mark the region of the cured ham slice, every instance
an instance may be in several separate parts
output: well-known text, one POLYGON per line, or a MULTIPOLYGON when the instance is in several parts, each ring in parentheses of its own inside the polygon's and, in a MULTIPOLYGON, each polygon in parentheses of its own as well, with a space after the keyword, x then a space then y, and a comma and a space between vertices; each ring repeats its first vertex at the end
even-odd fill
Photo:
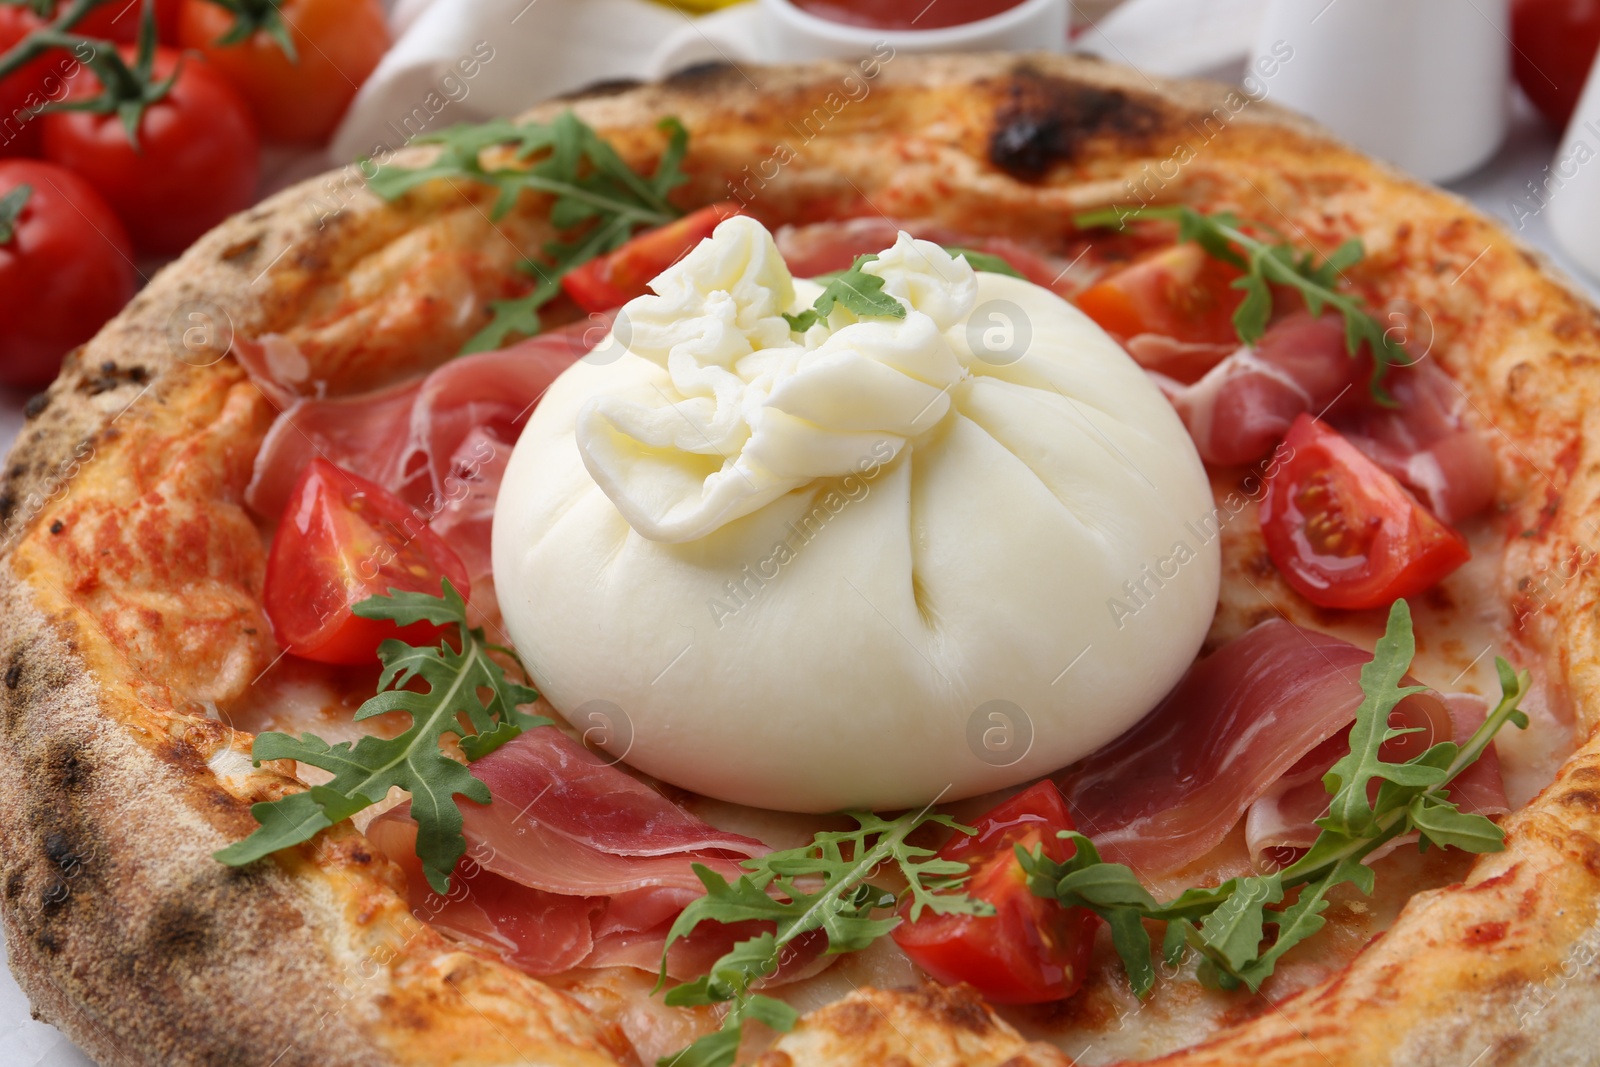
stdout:
POLYGON ((292 388, 258 367, 257 382, 271 399, 290 401, 264 438, 244 500, 263 519, 277 520, 301 471, 317 455, 393 491, 460 555, 476 588, 490 570, 490 534, 494 501, 512 448, 535 404, 556 377, 605 335, 610 320, 580 324, 544 334, 502 350, 456 358, 421 379, 361 395, 330 398, 293 397, 292 388))
POLYGON ((1414 493, 1441 520, 1452 524, 1481 511, 1494 499, 1497 482, 1494 456, 1484 435, 1467 425, 1464 409, 1468 406, 1465 394, 1443 370, 1429 361, 1392 375, 1391 391, 1397 403, 1393 409, 1365 403, 1349 411, 1335 411, 1331 421, 1349 440, 1414 493))
MULTIPOLYGON (((1258 815, 1257 852, 1315 837, 1311 823, 1327 804, 1319 778, 1347 748, 1343 739, 1361 701, 1359 671, 1372 654, 1339 639, 1274 619, 1257 627, 1196 664, 1167 698, 1139 725, 1083 763, 1057 776, 1079 825, 1109 858, 1149 875, 1177 869, 1209 853, 1256 803, 1271 794, 1274 811, 1258 815)), ((1385 759, 1407 760, 1438 740, 1460 739, 1472 720, 1464 708, 1452 715, 1454 699, 1428 693, 1410 697, 1397 708, 1395 723, 1423 728, 1386 744, 1385 759)), ((1483 765, 1459 785, 1483 811, 1506 810, 1496 762, 1479 761, 1483 765)))
MULTIPOLYGON (((430 891, 414 853, 415 829, 406 804, 383 814, 368 827, 368 836, 407 871, 415 914, 461 938, 497 952, 528 973, 546 976, 579 967, 624 965, 656 970, 670 925, 685 906, 704 893, 692 865, 702 864, 732 881, 742 872, 738 861, 769 851, 759 840, 714 829, 615 766, 605 762, 552 727, 528 732, 473 764, 474 773, 488 784, 495 801, 486 806, 460 800, 468 851, 456 868, 448 897, 430 891)), ((735 942, 760 931, 757 924, 730 926, 708 923, 671 949, 668 972, 678 979, 700 975, 735 942)), ((781 978, 812 963, 822 945, 806 943, 781 978)))
MULTIPOLYGON (((1328 811, 1329 799, 1321 777, 1349 749, 1342 735, 1330 739, 1312 751, 1249 808, 1245 821, 1245 836, 1252 860, 1259 864, 1286 863, 1313 843, 1319 830, 1313 823, 1328 811)), ((1476 760, 1449 787, 1449 796, 1463 811, 1486 815, 1504 814, 1510 810, 1501 776, 1498 754, 1492 745, 1476 760)), ((1441 697, 1451 720, 1455 740, 1465 740, 1481 725, 1488 709, 1484 698, 1468 694, 1452 694, 1441 697)), ((1373 855, 1377 857, 1416 839, 1415 833, 1394 839, 1373 855)), ((1386 750, 1387 760, 1397 756, 1386 750)))
POLYGON ((1300 311, 1271 326, 1255 347, 1241 347, 1213 367, 1192 385, 1157 379, 1188 428, 1200 454, 1207 463, 1226 466, 1246 464, 1263 458, 1279 443, 1296 417, 1303 412, 1320 413, 1365 378, 1365 368, 1346 353, 1342 320, 1333 315, 1315 317, 1300 311))
POLYGON ((780 228, 774 237, 780 252, 795 277, 812 277, 848 269, 859 255, 878 253, 894 245, 899 231, 952 248, 966 248, 1000 257, 1030 281, 1048 288, 1056 287, 1068 265, 1068 261, 1048 256, 1011 239, 972 236, 939 223, 915 220, 892 220, 878 215, 780 228))
POLYGON ((1184 420, 1204 461, 1229 467, 1261 460, 1278 444, 1297 415, 1308 411, 1328 422, 1411 491, 1442 521, 1452 524, 1478 513, 1492 501, 1496 486, 1495 460, 1486 440, 1464 420, 1465 396, 1443 370, 1426 361, 1392 371, 1386 384, 1397 404, 1388 408, 1373 401, 1366 386, 1371 357, 1352 359, 1346 350, 1342 318, 1331 313, 1315 318, 1302 310, 1272 325, 1257 345, 1219 356, 1214 345, 1190 345, 1148 333, 1128 340, 1127 349, 1154 377, 1184 420))

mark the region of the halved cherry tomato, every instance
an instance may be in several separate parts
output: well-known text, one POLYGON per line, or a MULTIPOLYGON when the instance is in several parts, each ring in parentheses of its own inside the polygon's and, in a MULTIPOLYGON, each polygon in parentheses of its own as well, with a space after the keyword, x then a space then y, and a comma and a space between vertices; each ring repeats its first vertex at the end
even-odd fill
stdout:
POLYGON ((721 222, 740 213, 740 206, 730 201, 709 206, 667 225, 643 232, 612 253, 597 257, 567 274, 562 281, 563 288, 585 311, 598 312, 621 306, 629 300, 646 293, 649 282, 708 237, 721 222))
POLYGON ((1268 476, 1260 510, 1261 527, 1269 554, 1290 585, 1314 604, 1328 608, 1357 609, 1382 607, 1430 588, 1471 558, 1467 541, 1423 507, 1394 477, 1382 469, 1341 435, 1310 415, 1301 413, 1285 437, 1284 450, 1290 457, 1268 476))
POLYGON ((1245 295, 1230 284, 1242 274, 1237 268, 1214 257, 1195 243, 1181 243, 1153 252, 1100 280, 1077 296, 1077 306, 1107 331, 1124 339, 1151 332, 1185 342, 1225 344, 1238 342, 1231 317, 1245 295))
POLYGON ((399 628, 393 622, 357 617, 350 608, 358 602, 393 589, 438 594, 446 577, 465 598, 470 592, 466 569, 453 550, 426 526, 425 517, 385 489, 320 458, 311 461, 292 492, 270 549, 263 602, 280 644, 301 657, 327 663, 354 664, 373 662, 380 641, 396 636, 415 644, 436 644, 446 631, 425 622, 399 628))
POLYGON ((977 822, 975 836, 956 835, 939 850, 939 858, 965 862, 970 872, 964 891, 995 906, 994 916, 924 914, 910 922, 909 901, 900 908, 905 920, 892 933, 895 940, 917 965, 944 983, 967 982, 998 1003, 1038 1003, 1068 998, 1081 987, 1089 961, 1097 918, 1084 908, 1068 908, 1031 892, 1014 849, 1018 844, 1029 850, 1042 844, 1045 855, 1062 862, 1072 855, 1073 847, 1057 838, 1058 831, 1075 829, 1058 788, 1047 779, 994 808, 977 822))

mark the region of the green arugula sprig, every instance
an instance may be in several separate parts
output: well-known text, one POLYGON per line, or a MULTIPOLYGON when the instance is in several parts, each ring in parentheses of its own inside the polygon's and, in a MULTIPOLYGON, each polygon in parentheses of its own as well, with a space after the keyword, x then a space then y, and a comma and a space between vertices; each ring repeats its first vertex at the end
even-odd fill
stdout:
POLYGON ((687 180, 681 168, 689 136, 680 122, 669 117, 658 125, 668 136, 668 144, 649 178, 637 173, 591 128, 568 110, 548 123, 518 123, 502 119, 481 124, 459 125, 417 139, 418 143, 441 145, 441 152, 428 164, 414 168, 385 164, 372 176, 367 185, 377 195, 389 201, 431 181, 461 181, 492 186, 498 194, 490 214, 495 221, 503 216, 526 190, 553 196, 549 218, 555 230, 579 232, 574 239, 547 242, 544 262, 526 261, 520 267, 538 280, 532 291, 519 298, 492 302, 492 320, 466 343, 463 353, 499 348, 513 335, 533 336, 543 328, 538 310, 561 292, 560 279, 570 270, 622 246, 638 229, 666 224, 683 214, 667 200, 670 191, 687 180), (493 148, 510 148, 513 165, 488 169, 481 156, 493 148))
POLYGON ((1461 812, 1449 798, 1449 783, 1479 758, 1506 721, 1525 729, 1528 719, 1516 706, 1529 689, 1529 674, 1516 672, 1502 659, 1496 659, 1502 698, 1465 745, 1443 740, 1405 763, 1385 762, 1380 751, 1385 741, 1416 731, 1389 726, 1389 715, 1402 699, 1426 687, 1400 685, 1415 651, 1409 608, 1403 600, 1392 606, 1386 632, 1359 676, 1364 696, 1350 732, 1351 752, 1334 764, 1323 780, 1331 799, 1328 814, 1317 820, 1320 833, 1306 854, 1276 873, 1238 877, 1213 888, 1191 889, 1165 904, 1157 903, 1126 865, 1104 862, 1087 836, 1063 832, 1077 850, 1065 863, 1018 849, 1033 893, 1094 911, 1107 921, 1134 991, 1142 998, 1153 986, 1152 944, 1144 920, 1166 922, 1162 956, 1174 967, 1192 950, 1201 958, 1197 976, 1209 985, 1256 990, 1288 950, 1324 927, 1329 891, 1347 882, 1368 896, 1374 889, 1374 872, 1361 861, 1395 838, 1416 831, 1420 848, 1451 846, 1479 854, 1504 848, 1504 832, 1485 816, 1461 812), (1369 799, 1369 782, 1379 781, 1375 799, 1369 799))
MULTIPOLYGON (((967 864, 938 858, 935 850, 909 843, 908 837, 930 823, 969 835, 976 831, 928 809, 887 820, 868 812, 849 812, 858 825, 856 830, 818 833, 811 844, 747 860, 742 865, 750 872, 730 882, 698 863, 694 868, 707 893, 684 909, 669 931, 666 949, 707 920, 727 924, 756 920, 772 922, 776 929, 740 942, 714 964, 706 976, 667 991, 665 1002, 674 1006, 729 1004, 721 1028, 659 1062, 660 1067, 726 1067, 734 1061, 746 1019, 757 1019, 778 1032, 792 1029, 799 1015, 787 1004, 754 991, 762 980, 772 975, 797 939, 820 929, 826 935, 828 955, 859 951, 896 928, 898 917, 876 918, 873 913, 896 906, 897 895, 870 882, 886 864, 897 870, 907 885, 913 921, 925 910, 938 914, 993 914, 992 906, 958 891, 967 873, 967 864)), ((657 989, 666 982, 666 952, 657 989)))
POLYGON ((1232 320, 1241 342, 1253 346, 1264 334, 1273 309, 1272 285, 1279 284, 1299 291, 1313 317, 1329 307, 1343 315, 1347 350, 1354 357, 1365 342, 1375 356, 1369 387, 1372 397, 1385 406, 1396 405, 1383 383, 1391 367, 1409 366, 1414 362, 1399 341, 1367 309, 1359 297, 1337 290, 1340 275, 1364 257, 1364 246, 1357 237, 1346 241, 1320 263, 1314 254, 1300 251, 1287 241, 1266 242, 1246 232, 1246 227, 1278 235, 1268 226, 1244 223, 1233 213, 1204 214, 1185 204, 1137 207, 1116 206, 1075 216, 1078 228, 1121 227, 1131 220, 1147 219, 1177 222, 1179 241, 1199 244, 1208 254, 1245 272, 1232 286, 1246 293, 1232 320))
POLYGON ((410 792, 412 816, 418 824, 416 851, 430 886, 441 895, 448 892, 450 875, 466 848, 456 794, 485 805, 491 802, 489 788, 464 765, 441 752, 440 741, 447 732, 458 736, 460 750, 472 761, 482 757, 526 730, 552 724, 550 719, 517 710, 539 698, 534 689, 510 679, 489 652, 512 653, 486 642, 483 631, 468 626, 465 600, 446 578, 440 596, 394 590, 355 604, 353 611, 362 618, 391 620, 401 627, 421 621, 455 629, 454 638, 433 647, 418 647, 397 639, 384 640, 377 652, 383 666, 378 693, 363 704, 353 717, 358 721, 397 710, 411 715, 412 727, 391 740, 367 734, 357 741, 331 745, 312 734, 263 733, 254 740, 252 761, 294 759, 335 773, 332 782, 251 807, 260 828, 243 840, 215 854, 222 863, 241 866, 312 838, 315 834, 384 799, 393 786, 410 792), (415 679, 427 683, 427 693, 408 688, 415 679))
POLYGON ((883 291, 884 283, 882 278, 864 271, 863 267, 879 258, 875 253, 858 256, 849 269, 829 276, 825 288, 810 307, 797 314, 783 314, 792 330, 803 333, 816 323, 825 322, 837 304, 860 317, 904 318, 907 314, 905 306, 896 298, 883 291))

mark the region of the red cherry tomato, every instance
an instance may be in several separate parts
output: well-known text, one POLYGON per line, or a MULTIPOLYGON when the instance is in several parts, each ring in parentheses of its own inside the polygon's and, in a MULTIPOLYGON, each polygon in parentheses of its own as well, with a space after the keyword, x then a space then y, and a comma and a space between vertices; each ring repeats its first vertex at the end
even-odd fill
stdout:
POLYGON ((1429 589, 1468 560, 1471 554, 1465 539, 1422 507, 1402 485, 1334 430, 1303 412, 1291 426, 1284 442, 1284 458, 1268 476, 1260 510, 1261 527, 1269 554, 1290 585, 1314 604, 1327 608, 1355 609, 1383 607, 1429 589))
POLYGON ((458 557, 407 504, 385 489, 322 459, 313 459, 293 489, 269 553, 263 602, 279 642, 296 655, 321 662, 347 664, 373 663, 378 645, 386 638, 399 637, 414 644, 435 644, 447 632, 431 624, 417 623, 400 629, 392 621, 361 618, 350 610, 358 602, 392 589, 438 594, 446 577, 465 598, 470 591, 466 569, 458 557))
MULTIPOLYGON (((137 150, 130 142, 119 116, 79 111, 52 112, 42 117, 45 157, 80 174, 100 191, 126 224, 138 249, 153 254, 176 254, 222 220, 253 203, 260 166, 260 142, 247 107, 226 81, 199 57, 161 48, 156 53, 153 76, 163 80, 182 64, 171 92, 147 109, 139 126, 137 150)), ((98 78, 85 67, 71 79, 67 97, 77 100, 99 92, 98 78)), ((132 50, 123 49, 124 56, 132 65, 132 50)))
MULTIPOLYGON (((45 102, 44 85, 52 69, 51 57, 42 56, 0 81, 0 158, 38 156, 40 144, 40 124, 36 117, 29 117, 28 112, 34 104, 45 102)), ((0 4, 0 54, 4 54, 44 22, 26 7, 0 4)))
POLYGON ((968 863, 970 872, 964 891, 995 906, 994 916, 922 914, 916 921, 909 921, 909 901, 900 908, 905 920, 892 933, 896 942, 923 970, 944 983, 967 982, 998 1003, 1037 1003, 1068 998, 1081 987, 1091 953, 1097 918, 1084 908, 1067 908, 1030 892, 1014 849, 1018 844, 1029 850, 1042 844, 1045 855, 1062 862, 1073 854, 1072 846, 1056 838, 1059 831, 1075 829, 1058 788, 1047 779, 991 810, 977 822, 975 836, 956 835, 939 850, 938 857, 968 863))
POLYGON ((1157 333, 1183 342, 1225 344, 1238 342, 1231 318, 1245 294, 1230 285, 1242 275, 1238 269, 1212 256, 1195 243, 1181 243, 1150 253, 1108 276, 1078 295, 1076 302, 1079 308, 1107 331, 1124 339, 1146 333, 1157 333))
POLYGON ((1524 92, 1545 117, 1560 129, 1569 123, 1600 46, 1600 3, 1595 0, 1514 0, 1511 10, 1512 55, 1513 73, 1524 92))
POLYGON ((188 0, 182 6, 178 32, 181 44, 204 55, 237 89, 249 105, 264 137, 277 142, 324 143, 335 129, 357 91, 390 46, 390 35, 380 0, 275 0, 282 21, 289 29, 297 57, 291 61, 274 37, 259 31, 244 40, 224 46, 218 43, 234 26, 235 14, 210 0, 188 0))
POLYGON ((564 289, 580 307, 589 312, 609 310, 647 292, 649 282, 708 237, 722 221, 740 213, 740 205, 726 202, 709 206, 667 225, 643 232, 612 253, 597 257, 564 276, 562 283, 564 289))
POLYGON ((35 388, 47 384, 56 376, 63 355, 88 339, 133 296, 137 282, 129 240, 120 222, 105 201, 81 178, 50 163, 28 160, 0 160, 0 205, 24 185, 30 188, 17 211, 0 210, 0 231, 11 229, 10 239, 0 240, 0 385, 35 388))
MULTIPOLYGON (((76 34, 124 43, 132 43, 136 41, 143 14, 144 0, 111 0, 106 5, 92 11, 70 31, 76 34)), ((178 20, 183 0, 155 0, 155 16, 158 38, 163 43, 177 42, 178 20)), ((56 14, 66 5, 68 0, 59 0, 56 6, 56 14)))

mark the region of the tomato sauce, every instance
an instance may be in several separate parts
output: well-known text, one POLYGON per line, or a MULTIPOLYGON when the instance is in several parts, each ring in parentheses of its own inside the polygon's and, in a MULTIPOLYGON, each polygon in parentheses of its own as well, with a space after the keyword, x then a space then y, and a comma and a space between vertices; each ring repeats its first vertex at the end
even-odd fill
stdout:
POLYGON ((795 6, 813 15, 832 21, 851 25, 893 30, 946 28, 963 25, 991 17, 1020 5, 1024 0, 790 0, 795 6))

